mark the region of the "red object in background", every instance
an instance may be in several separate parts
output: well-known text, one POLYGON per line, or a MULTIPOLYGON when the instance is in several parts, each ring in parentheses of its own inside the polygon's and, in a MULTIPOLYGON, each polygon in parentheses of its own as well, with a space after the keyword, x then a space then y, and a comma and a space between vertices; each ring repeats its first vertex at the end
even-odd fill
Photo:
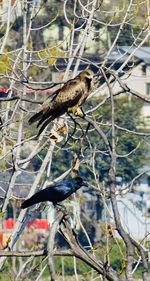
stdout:
POLYGON ((43 219, 35 219, 31 221, 27 224, 27 228, 34 227, 36 229, 48 229, 48 221, 43 219))
MULTIPOLYGON (((15 223, 14 219, 10 218, 8 219, 3 219, 2 224, 2 233, 0 233, 0 250, 5 248, 7 245, 10 238, 10 234, 13 229, 14 229, 14 225, 15 223)), ((48 226, 48 221, 45 219, 35 219, 30 221, 29 221, 27 225, 26 226, 28 229, 33 228, 31 229, 39 230, 38 232, 37 230, 37 239, 40 241, 43 237, 41 234, 40 230, 46 230, 48 229, 49 225, 48 226)), ((45 231, 44 232, 45 234, 45 231)), ((29 241, 29 238, 28 239, 29 241)))
MULTIPOLYGON (((36 219, 29 221, 27 225, 25 226, 28 228, 32 227, 36 229, 43 229, 47 230, 48 228, 48 221, 45 219, 36 219)), ((12 230, 14 227, 14 219, 10 218, 8 219, 4 219, 2 222, 2 229, 5 230, 12 230)))
POLYGON ((9 230, 14 228, 14 219, 10 218, 8 219, 4 219, 2 222, 2 229, 5 230, 9 230))
POLYGON ((2 245, 3 241, 3 235, 4 234, 0 233, 0 245, 2 245))
POLYGON ((8 90, 4 88, 0 88, 0 92, 4 93, 8 93, 8 90))
MULTIPOLYGON (((26 89, 26 93, 35 93, 36 90, 36 94, 37 93, 41 93, 42 92, 50 94, 53 94, 54 90, 55 89, 50 89, 52 88, 48 89, 44 89, 38 90, 39 89, 35 90, 37 89, 33 90, 35 89, 26 89)), ((0 93, 5 95, 6 94, 10 93, 9 92, 9 90, 5 88, 0 87, 0 93)), ((21 89, 19 90, 15 91, 17 90, 12 90, 13 95, 19 95, 17 94, 23 91, 21 89)))

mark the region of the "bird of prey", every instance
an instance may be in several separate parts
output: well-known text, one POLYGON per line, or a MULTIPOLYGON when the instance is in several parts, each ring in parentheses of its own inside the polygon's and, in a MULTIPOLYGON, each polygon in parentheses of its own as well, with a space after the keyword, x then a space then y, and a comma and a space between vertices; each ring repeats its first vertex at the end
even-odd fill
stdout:
POLYGON ((60 202, 64 200, 69 197, 72 193, 76 192, 77 190, 83 186, 88 186, 87 182, 82 179, 81 177, 77 176, 74 178, 69 178, 52 185, 51 185, 44 189, 36 193, 28 199, 23 202, 21 206, 22 209, 24 209, 37 203, 48 201, 52 202, 55 206, 58 202, 60 202))
POLYGON ((37 127, 41 126, 38 135, 40 135, 46 126, 52 121, 56 118, 59 117, 67 112, 70 113, 75 113, 80 106, 84 103, 92 89, 93 85, 92 81, 93 83, 94 74, 91 70, 86 68, 86 69, 78 74, 75 78, 68 81, 61 88, 57 90, 49 97, 45 100, 40 111, 32 116, 29 120, 29 124, 31 124, 37 121, 38 121, 37 127))

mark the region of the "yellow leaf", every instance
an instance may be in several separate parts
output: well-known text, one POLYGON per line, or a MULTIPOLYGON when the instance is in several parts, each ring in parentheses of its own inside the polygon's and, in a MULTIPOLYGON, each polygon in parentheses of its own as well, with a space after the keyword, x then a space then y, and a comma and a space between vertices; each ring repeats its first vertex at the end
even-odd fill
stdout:
POLYGON ((32 37, 31 35, 30 35, 28 43, 28 50, 32 51, 33 50, 32 37))
POLYGON ((50 48, 49 51, 50 56, 47 60, 48 64, 51 65, 55 64, 57 60, 59 57, 63 57, 64 55, 64 54, 61 50, 54 46, 55 47, 50 48))
POLYGON ((0 212, 0 217, 4 217, 6 214, 5 210, 4 212, 0 212))
POLYGON ((58 47, 54 46, 55 47, 49 47, 51 48, 40 50, 38 53, 38 57, 39 55, 40 59, 45 59, 49 65, 51 65, 55 64, 57 60, 59 57, 63 57, 64 56, 64 52, 61 51, 58 47))
POLYGON ((40 59, 46 58, 47 57, 47 53, 46 50, 41 50, 38 52, 38 56, 40 57, 40 59))
POLYGON ((48 58, 47 61, 49 65, 52 65, 56 63, 57 59, 55 58, 48 58))
POLYGON ((74 173, 78 173, 80 164, 80 161, 77 155, 75 153, 74 158, 72 164, 73 171, 74 173))
POLYGON ((66 135, 68 131, 66 126, 61 126, 63 127, 59 127, 57 130, 57 132, 62 133, 66 135))
POLYGON ((9 70, 10 66, 10 60, 8 54, 6 55, 7 54, 4 54, 0 55, 0 73, 5 73, 9 70))
POLYGON ((121 274, 125 271, 126 267, 126 262, 123 258, 121 265, 121 267, 117 270, 119 274, 121 274))

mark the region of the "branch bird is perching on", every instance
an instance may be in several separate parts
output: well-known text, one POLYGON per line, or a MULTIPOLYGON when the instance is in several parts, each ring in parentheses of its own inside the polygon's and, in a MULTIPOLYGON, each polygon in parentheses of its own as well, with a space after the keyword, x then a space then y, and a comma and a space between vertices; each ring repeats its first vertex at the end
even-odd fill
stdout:
POLYGON ((37 127, 40 127, 38 134, 38 136, 39 136, 47 125, 56 118, 59 117, 67 112, 69 113, 73 113, 78 112, 78 108, 84 103, 91 91, 92 90, 94 74, 90 69, 86 68, 86 69, 78 74, 75 78, 68 81, 59 89, 54 92, 51 96, 46 99, 42 105, 42 109, 37 113, 32 116, 29 120, 29 124, 31 124, 38 121, 37 127))

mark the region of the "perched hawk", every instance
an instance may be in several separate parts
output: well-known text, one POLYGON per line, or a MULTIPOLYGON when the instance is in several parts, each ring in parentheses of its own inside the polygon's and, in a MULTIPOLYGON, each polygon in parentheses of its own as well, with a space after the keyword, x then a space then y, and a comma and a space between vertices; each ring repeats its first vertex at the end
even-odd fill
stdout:
POLYGON ((69 113, 73 112, 74 113, 77 109, 79 107, 84 103, 88 96, 92 88, 94 73, 89 69, 85 69, 85 70, 79 73, 75 78, 68 81, 59 89, 54 92, 52 96, 47 98, 42 105, 42 109, 37 113, 30 118, 29 120, 29 124, 31 124, 37 121, 38 121, 37 127, 41 126, 38 135, 40 135, 44 129, 51 121, 67 112, 69 113))

